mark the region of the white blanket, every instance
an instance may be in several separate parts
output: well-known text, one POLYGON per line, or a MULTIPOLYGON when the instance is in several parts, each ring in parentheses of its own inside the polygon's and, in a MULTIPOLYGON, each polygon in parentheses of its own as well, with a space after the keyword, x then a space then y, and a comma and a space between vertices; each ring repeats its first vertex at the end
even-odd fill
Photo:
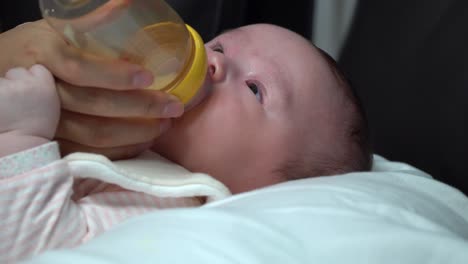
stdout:
POLYGON ((405 164, 395 163, 376 157, 373 173, 357 173, 288 182, 260 190, 233 196, 195 209, 179 209, 156 212, 132 219, 89 243, 76 249, 51 252, 34 259, 29 263, 188 263, 244 263, 292 264, 297 263, 392 263, 442 263, 468 263, 468 198, 457 190, 434 180, 425 173, 405 164))

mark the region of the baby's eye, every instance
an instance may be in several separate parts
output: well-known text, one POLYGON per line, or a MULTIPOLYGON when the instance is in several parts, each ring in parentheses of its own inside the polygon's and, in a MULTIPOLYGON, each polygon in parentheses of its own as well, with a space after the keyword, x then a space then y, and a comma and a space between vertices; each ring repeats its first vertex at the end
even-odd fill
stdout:
POLYGON ((211 49, 216 52, 218 52, 224 54, 224 49, 222 45, 218 42, 215 43, 215 44, 211 46, 211 49))
POLYGON ((262 103, 263 101, 263 99, 261 89, 259 89, 259 86, 254 82, 248 81, 246 83, 248 87, 256 97, 259 102, 262 103))

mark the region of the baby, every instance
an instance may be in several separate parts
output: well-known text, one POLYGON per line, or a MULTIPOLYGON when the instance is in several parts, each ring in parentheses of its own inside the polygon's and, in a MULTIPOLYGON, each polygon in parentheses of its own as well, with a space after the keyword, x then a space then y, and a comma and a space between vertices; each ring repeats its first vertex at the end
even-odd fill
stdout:
MULTIPOLYGON (((348 83, 330 57, 293 32, 271 25, 260 24, 239 28, 225 33, 206 44, 209 66, 206 83, 212 87, 212 92, 202 103, 175 121, 173 127, 157 140, 152 150, 191 171, 209 174, 235 194, 294 179, 368 170, 371 164, 371 155, 367 137, 367 129, 362 110, 348 83)), ((199 199, 163 198, 129 189, 103 181, 76 178, 64 159, 60 160, 56 143, 52 143, 59 117, 59 101, 52 76, 43 66, 36 65, 29 69, 12 69, 0 81, 0 158, 0 200, 1 227, 0 262, 17 260, 53 248, 76 246, 131 216, 161 208, 203 205, 199 199)))
POLYGON ((157 140, 153 150, 190 170, 208 173, 222 182, 235 194, 284 181, 306 177, 336 174, 370 169, 371 158, 365 117, 359 104, 348 83, 332 58, 312 45, 309 41, 286 29, 270 25, 255 25, 236 29, 225 33, 206 44, 207 48, 210 73, 207 80, 213 88, 212 95, 197 108, 174 121, 172 129, 157 140))

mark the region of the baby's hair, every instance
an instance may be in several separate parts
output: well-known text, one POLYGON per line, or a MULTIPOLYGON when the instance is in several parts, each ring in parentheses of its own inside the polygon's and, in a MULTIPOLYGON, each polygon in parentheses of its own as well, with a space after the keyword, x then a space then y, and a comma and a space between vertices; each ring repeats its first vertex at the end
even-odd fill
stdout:
POLYGON ((372 164, 372 153, 369 135, 369 131, 367 119, 361 102, 354 88, 349 80, 332 57, 324 51, 319 48, 317 48, 322 56, 325 60, 338 81, 340 91, 344 96, 347 106, 346 110, 348 114, 347 122, 344 123, 343 133, 346 144, 342 147, 347 149, 342 151, 347 154, 341 155, 335 155, 331 153, 313 152, 305 147, 296 153, 292 153, 290 159, 279 167, 276 171, 284 180, 293 180, 318 176, 324 176, 348 173, 362 171, 369 171, 372 164))

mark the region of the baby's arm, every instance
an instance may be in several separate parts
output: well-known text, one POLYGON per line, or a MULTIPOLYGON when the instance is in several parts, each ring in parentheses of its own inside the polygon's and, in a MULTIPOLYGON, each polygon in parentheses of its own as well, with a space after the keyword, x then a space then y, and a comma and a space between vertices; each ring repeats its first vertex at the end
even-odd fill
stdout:
POLYGON ((66 161, 61 160, 57 143, 47 143, 53 138, 58 124, 60 104, 52 76, 43 66, 35 65, 29 69, 19 68, 9 70, 4 79, 0 77, 0 263, 10 263, 39 253, 49 249, 74 247, 119 223, 129 217, 158 208, 176 206, 180 207, 200 205, 192 201, 164 199, 122 189, 110 184, 89 180, 75 180, 66 161))
POLYGON ((0 157, 8 155, 49 142, 54 136, 58 123, 60 111, 60 103, 53 77, 47 69, 40 65, 34 65, 30 69, 20 68, 15 68, 8 71, 4 78, 0 78, 0 157))
MULTIPOLYGON (((131 213, 125 198, 126 191, 114 188, 109 184, 90 180, 75 180, 71 174, 69 165, 65 160, 61 159, 57 142, 52 142, 1 158, 0 160, 0 263, 13 263, 19 260, 33 256, 50 249, 69 248, 77 246, 115 224, 125 219, 126 214, 130 215, 135 214, 135 207, 131 213)), ((128 199, 127 202, 140 203, 143 199, 128 199)), ((150 199, 146 199, 147 205, 151 208, 150 199)))
POLYGON ((191 207, 200 205, 197 199, 185 199, 161 198, 127 190, 111 184, 91 179, 77 179, 72 176, 70 164, 60 158, 57 142, 53 142, 18 153, 0 159, 0 263, 9 263, 32 256, 50 249, 75 247, 103 232, 130 217, 160 208, 173 207, 191 207))
POLYGON ((60 104, 53 77, 45 67, 38 65, 34 65, 30 69, 16 68, 9 70, 0 81, 0 238, 0 263, 10 263, 22 257, 31 255, 42 251, 46 249, 76 244, 76 239, 66 231, 75 232, 86 232, 86 227, 79 224, 79 221, 66 223, 71 217, 80 219, 81 215, 78 209, 70 205, 70 197, 72 190, 73 179, 68 174, 68 169, 65 162, 61 161, 57 143, 48 143, 53 137, 58 124, 60 104))
POLYGON ((11 263, 28 256, 30 256, 51 248, 74 246, 86 232, 86 227, 79 209, 71 203, 70 198, 72 191, 73 180, 69 173, 68 167, 65 161, 61 160, 57 143, 54 142, 1 158, 0 161, 0 263, 11 263))

